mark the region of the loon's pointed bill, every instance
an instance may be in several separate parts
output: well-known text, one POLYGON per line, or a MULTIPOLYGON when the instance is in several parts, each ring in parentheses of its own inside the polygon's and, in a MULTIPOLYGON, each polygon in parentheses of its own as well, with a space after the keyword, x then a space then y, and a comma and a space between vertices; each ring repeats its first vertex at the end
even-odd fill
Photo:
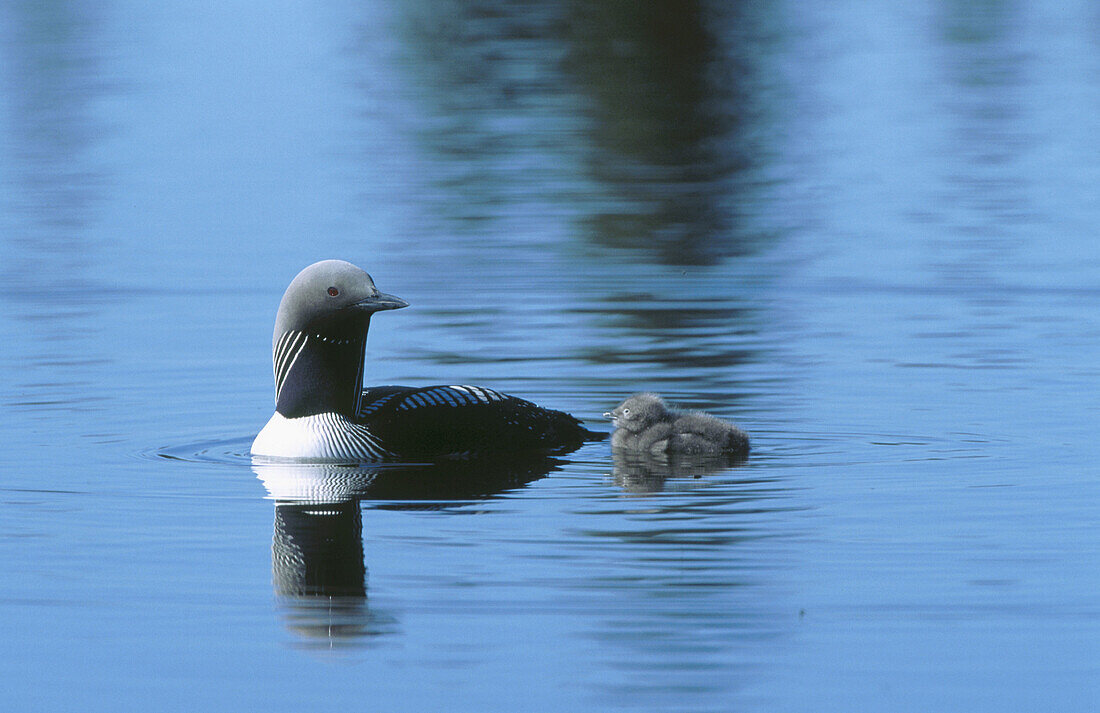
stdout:
POLYGON ((326 260, 306 267, 292 280, 279 305, 272 342, 276 411, 252 445, 253 456, 313 461, 357 462, 536 452, 561 453, 577 449, 585 440, 602 439, 606 434, 590 432, 573 416, 482 387, 453 385, 422 387, 385 386, 362 389, 366 340, 372 314, 407 307, 406 300, 379 291, 368 273, 343 260, 326 260))
POLYGON ((409 306, 408 302, 394 295, 378 292, 378 293, 352 305, 355 308, 372 312, 401 309, 409 306))

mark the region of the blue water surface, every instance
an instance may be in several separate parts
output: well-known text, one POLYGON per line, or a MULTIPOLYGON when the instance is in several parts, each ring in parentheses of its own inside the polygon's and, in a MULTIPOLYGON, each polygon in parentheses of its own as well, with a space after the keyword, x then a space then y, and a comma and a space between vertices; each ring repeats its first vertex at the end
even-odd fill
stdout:
POLYGON ((1100 408, 1100 201, 1100 17, 1089 3, 674 3, 591 2, 223 3, 10 0, 0 4, 0 674, 5 710, 297 711, 310 707, 393 710, 928 711, 1093 710, 1100 699, 1100 488, 1095 430, 1100 408), (568 411, 607 431, 600 414, 639 389, 739 422, 754 438, 747 463, 690 469, 616 461, 605 441, 548 462, 484 466, 297 469, 252 465, 247 447, 272 410, 270 331, 281 292, 301 267, 325 257, 352 260, 413 307, 372 320, 367 383, 477 383, 568 411))

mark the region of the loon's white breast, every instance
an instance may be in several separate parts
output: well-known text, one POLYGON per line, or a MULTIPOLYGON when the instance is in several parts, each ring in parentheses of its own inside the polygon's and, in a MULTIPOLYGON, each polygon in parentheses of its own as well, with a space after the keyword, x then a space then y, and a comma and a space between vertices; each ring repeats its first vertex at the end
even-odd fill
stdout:
POLYGON ((257 436, 251 447, 251 454, 255 456, 292 459, 347 461, 379 461, 394 455, 381 446, 367 427, 353 422, 340 414, 324 413, 296 418, 288 418, 276 412, 257 436))

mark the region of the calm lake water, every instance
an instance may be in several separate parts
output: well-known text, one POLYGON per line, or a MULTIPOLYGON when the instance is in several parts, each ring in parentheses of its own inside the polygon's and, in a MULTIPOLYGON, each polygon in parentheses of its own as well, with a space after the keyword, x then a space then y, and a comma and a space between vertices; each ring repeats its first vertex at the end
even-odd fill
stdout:
POLYGON ((1100 703, 1100 485, 1095 431, 1100 410, 1100 13, 1091 3, 683 3, 655 12, 631 2, 183 3, 4 0, 0 5, 0 671, 5 710, 206 711, 337 709, 484 711, 1087 711, 1100 703), (704 472, 616 462, 603 442, 548 463, 377 469, 253 468, 247 446, 272 411, 270 331, 283 288, 302 266, 330 256, 354 261, 413 307, 375 318, 368 349, 367 383, 478 383, 572 412, 601 430, 601 413, 638 389, 736 421, 754 436, 749 462, 704 472))

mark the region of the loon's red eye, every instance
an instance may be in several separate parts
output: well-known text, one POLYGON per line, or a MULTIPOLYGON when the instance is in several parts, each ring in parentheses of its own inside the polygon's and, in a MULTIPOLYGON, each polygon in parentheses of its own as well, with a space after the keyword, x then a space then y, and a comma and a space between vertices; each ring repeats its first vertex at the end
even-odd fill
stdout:
POLYGON ((339 295, 339 289, 334 286, 330 286, 327 291, 330 296, 334 297, 339 295))

